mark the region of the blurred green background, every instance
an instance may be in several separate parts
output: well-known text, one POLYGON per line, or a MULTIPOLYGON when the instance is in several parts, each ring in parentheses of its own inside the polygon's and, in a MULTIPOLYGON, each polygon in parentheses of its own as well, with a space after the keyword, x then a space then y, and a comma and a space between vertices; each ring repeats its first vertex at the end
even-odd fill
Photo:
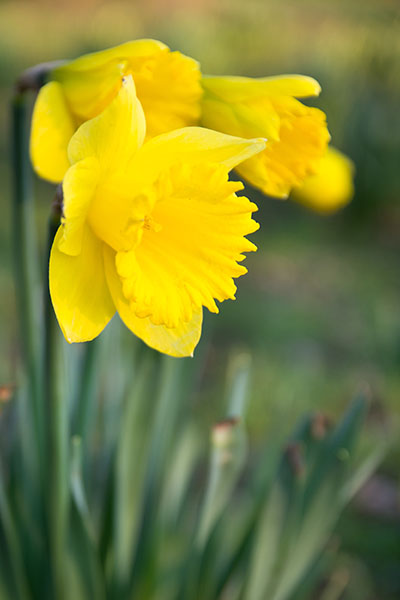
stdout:
MULTIPOLYGON (((200 61, 203 72, 258 76, 283 73, 302 73, 318 78, 324 91, 316 104, 327 113, 333 143, 352 158, 356 166, 356 194, 352 204, 333 217, 320 217, 291 202, 269 199, 247 190, 259 206, 260 230, 252 238, 260 250, 245 261, 250 273, 240 281, 237 302, 225 302, 219 316, 208 316, 198 353, 206 355, 203 379, 192 399, 194 412, 206 429, 221 414, 220 400, 227 357, 233 346, 250 350, 254 358, 254 385, 247 425, 254 448, 267 437, 272 415, 279 415, 283 434, 291 428, 296 418, 308 409, 317 409, 334 417, 342 411, 358 385, 368 383, 372 392, 371 422, 378 421, 400 433, 398 422, 400 411, 400 261, 400 10, 398 0, 221 0, 150 0, 146 2, 81 0, 53 1, 0 1, 0 203, 1 209, 0 232, 0 321, 1 337, 0 384, 14 382, 19 353, 15 304, 12 277, 8 107, 14 80, 22 70, 39 62, 73 57, 139 37, 154 37, 200 61)), ((344 515, 338 529, 342 552, 338 571, 356 581, 351 589, 366 591, 348 598, 400 598, 400 530, 399 485, 400 435, 377 475, 344 515)), ((48 208, 54 191, 50 185, 37 181, 37 228, 42 246, 48 208)))

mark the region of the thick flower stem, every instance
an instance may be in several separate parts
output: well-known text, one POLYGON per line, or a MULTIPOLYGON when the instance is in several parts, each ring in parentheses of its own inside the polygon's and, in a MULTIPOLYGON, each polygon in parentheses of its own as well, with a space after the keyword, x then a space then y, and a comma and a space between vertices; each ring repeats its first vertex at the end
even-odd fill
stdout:
POLYGON ((33 197, 32 192, 32 173, 29 160, 28 127, 28 110, 25 93, 15 94, 12 105, 13 191, 12 213, 13 217, 13 246, 15 281, 18 316, 20 324, 22 347, 28 385, 29 398, 32 409, 32 420, 35 431, 36 445, 38 452, 38 465, 42 465, 43 455, 43 418, 41 394, 42 393, 40 363, 41 351, 41 343, 40 310, 38 310, 39 284, 38 252, 35 237, 33 197))
MULTIPOLYGON (((67 409, 63 392, 63 368, 62 335, 55 317, 51 302, 48 286, 47 285, 45 297, 45 387, 47 458, 47 496, 48 506, 47 510, 50 558, 52 582, 54 589, 54 597, 58 600, 63 600, 68 594, 66 587, 66 549, 68 506, 68 432, 67 409)), ((50 249, 59 223, 60 215, 60 207, 56 206, 49 224, 48 248, 50 249)))

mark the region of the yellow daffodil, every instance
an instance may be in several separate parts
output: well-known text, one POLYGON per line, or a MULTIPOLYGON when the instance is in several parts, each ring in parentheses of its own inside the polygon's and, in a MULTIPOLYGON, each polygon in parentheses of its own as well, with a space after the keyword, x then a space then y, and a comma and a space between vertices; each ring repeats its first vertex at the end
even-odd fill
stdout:
POLYGON ((318 166, 317 172, 307 178, 300 187, 297 187, 292 190, 292 198, 300 203, 313 210, 322 214, 332 214, 349 203, 354 195, 354 186, 353 182, 354 170, 354 164, 350 159, 338 150, 333 147, 329 146, 318 166))
POLYGON ((315 172, 319 158, 323 155, 330 137, 327 129, 325 114, 318 109, 306 106, 296 99, 305 97, 316 96, 320 93, 320 85, 313 78, 297 75, 285 75, 255 79, 243 77, 203 77, 202 82, 204 90, 202 105, 202 125, 232 135, 248 138, 259 136, 267 138, 268 142, 264 151, 241 164, 237 169, 241 176, 253 185, 269 195, 282 198, 286 197, 293 186, 297 186, 311 173, 315 172))
POLYGON ((245 273, 246 269, 238 263, 245 258, 243 253, 257 249, 245 236, 259 228, 251 215, 258 208, 246 198, 235 194, 243 185, 228 180, 228 171, 265 148, 265 140, 246 140, 196 127, 188 127, 158 136, 145 143, 145 120, 141 105, 136 96, 132 76, 124 79, 118 95, 99 116, 84 123, 72 137, 68 149, 70 165, 63 183, 63 217, 52 247, 50 262, 50 291, 56 315, 65 336, 70 343, 91 340, 101 332, 116 311, 128 327, 151 347, 174 356, 190 356, 200 337, 203 305, 213 312, 219 312, 214 300, 234 299, 236 289, 233 279, 245 273))
POLYGON ((55 69, 48 74, 49 82, 41 88, 35 104, 32 121, 30 152, 34 169, 40 176, 53 182, 60 182, 69 166, 67 151, 68 143, 75 130, 85 121, 99 115, 116 95, 121 87, 122 78, 129 74, 133 75, 139 99, 145 112, 147 125, 147 138, 179 128, 196 124, 199 118, 201 90, 199 65, 196 61, 178 52, 172 52, 163 43, 153 40, 138 40, 125 43, 114 48, 86 55, 55 69))

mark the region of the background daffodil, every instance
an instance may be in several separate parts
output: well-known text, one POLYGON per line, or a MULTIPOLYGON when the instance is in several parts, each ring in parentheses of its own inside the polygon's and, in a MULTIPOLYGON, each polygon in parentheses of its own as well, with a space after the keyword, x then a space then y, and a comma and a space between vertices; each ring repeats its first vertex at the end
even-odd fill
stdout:
POLYGON ((185 128, 158 136, 143 145, 145 134, 145 119, 141 105, 136 96, 132 77, 128 75, 115 99, 99 116, 84 123, 73 136, 68 147, 70 166, 63 183, 64 202, 62 223, 55 237, 50 258, 50 291, 57 318, 68 342, 88 341, 99 334, 117 310, 125 324, 151 347, 174 356, 191 355, 200 337, 203 305, 213 312, 219 312, 214 300, 234 299, 236 289, 233 279, 245 273, 246 269, 238 263, 245 258, 243 253, 257 248, 244 237, 259 228, 251 214, 258 208, 246 198, 234 193, 243 187, 241 183, 228 181, 228 170, 264 149, 264 140, 244 140, 201 128, 185 128))
POLYGON ((146 115, 147 138, 175 129, 196 124, 199 118, 201 89, 199 65, 196 61, 178 52, 171 52, 164 43, 153 40, 136 40, 102 51, 86 55, 53 69, 48 75, 49 82, 40 89, 33 112, 30 149, 32 162, 35 170, 41 177, 53 182, 60 182, 69 166, 67 154, 68 143, 76 128, 85 121, 99 115, 116 95, 120 89, 122 77, 132 73, 134 77, 137 93, 146 115))
POLYGON ((232 135, 249 138, 260 136, 267 138, 268 142, 264 151, 241 164, 237 169, 240 175, 267 195, 283 198, 287 197, 292 187, 300 185, 307 175, 316 171, 319 159, 324 153, 330 137, 327 128, 325 114, 318 109, 304 105, 296 99, 320 94, 320 87, 317 81, 309 77, 297 75, 283 75, 256 79, 241 77, 203 77, 204 96, 202 102, 202 125, 232 135))
POLYGON ((345 155, 330 145, 325 154, 320 161, 316 173, 306 178, 302 185, 293 189, 292 194, 293 199, 313 210, 322 214, 332 214, 350 202, 354 194, 354 185, 353 180, 355 168, 353 162, 345 155))

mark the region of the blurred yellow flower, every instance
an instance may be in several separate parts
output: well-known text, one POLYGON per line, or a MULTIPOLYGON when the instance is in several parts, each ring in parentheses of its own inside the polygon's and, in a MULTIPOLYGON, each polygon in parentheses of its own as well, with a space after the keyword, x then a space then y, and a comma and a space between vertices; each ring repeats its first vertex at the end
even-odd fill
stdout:
POLYGON ((251 215, 258 208, 246 198, 234 193, 243 187, 240 183, 228 181, 228 172, 240 162, 263 150, 264 140, 245 140, 197 127, 188 127, 158 136, 145 143, 145 119, 141 105, 136 96, 132 76, 124 79, 118 95, 99 116, 84 123, 73 136, 68 147, 70 166, 63 183, 64 202, 62 223, 55 237, 50 258, 50 291, 56 315, 65 336, 69 342, 87 341, 97 336, 117 311, 129 329, 153 348, 174 356, 191 355, 200 337, 203 305, 213 312, 219 312, 214 300, 234 299, 236 288, 233 279, 247 272, 240 263, 245 257, 243 253, 257 249, 245 236, 259 228, 251 215))
POLYGON ((327 129, 325 114, 318 109, 306 106, 296 99, 319 95, 320 85, 313 78, 297 75, 284 75, 255 79, 243 77, 203 77, 202 82, 204 93, 202 104, 202 125, 232 135, 248 138, 260 136, 267 138, 268 142, 264 151, 241 164, 237 169, 240 175, 253 185, 269 195, 281 198, 286 198, 292 187, 300 185, 307 175, 314 172, 319 159, 324 153, 330 137, 327 129))
POLYGON ((116 95, 120 89, 122 77, 133 74, 138 95, 146 116, 148 138, 179 128, 196 124, 199 120, 201 91, 199 66, 196 61, 178 52, 172 52, 161 42, 153 40, 135 40, 107 50, 86 55, 53 70, 48 77, 52 80, 41 88, 33 111, 30 151, 34 169, 40 176, 53 182, 60 182, 69 166, 67 154, 68 143, 76 128, 85 121, 99 115, 116 95))
POLYGON ((354 174, 354 164, 347 156, 330 146, 321 160, 316 173, 308 177, 300 187, 297 187, 292 190, 292 198, 300 203, 317 212, 324 214, 330 214, 335 212, 350 202, 353 196, 354 192, 353 178, 354 174))

